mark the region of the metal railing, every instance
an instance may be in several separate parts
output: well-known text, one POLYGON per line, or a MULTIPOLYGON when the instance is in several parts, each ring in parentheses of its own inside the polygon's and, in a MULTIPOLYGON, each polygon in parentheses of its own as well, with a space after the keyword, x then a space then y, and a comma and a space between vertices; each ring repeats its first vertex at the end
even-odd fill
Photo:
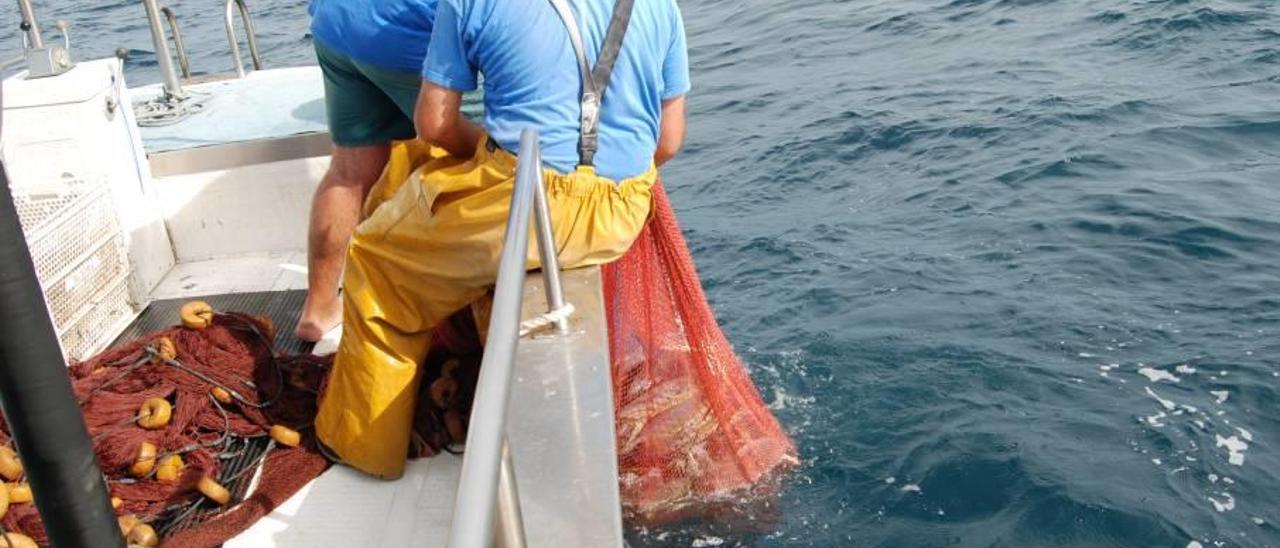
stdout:
POLYGON ((246 41, 250 54, 254 70, 261 70, 263 66, 256 40, 256 35, 251 16, 244 0, 227 0, 225 6, 224 23, 237 77, 243 78, 246 74, 244 68, 234 26, 234 8, 238 8, 246 34, 246 41))
POLYGON ((185 47, 178 22, 176 14, 172 9, 167 6, 162 6, 161 11, 169 25, 171 35, 177 54, 182 77, 188 80, 191 78, 191 73, 189 59, 185 47))
POLYGON ((24 47, 29 48, 40 48, 44 47, 42 35, 35 14, 34 9, 30 0, 18 0, 22 20, 21 25, 21 29, 24 33, 24 47))
MULTIPOLYGON (((526 128, 521 135, 513 194, 503 245, 488 333, 480 370, 450 535, 449 548, 488 548, 495 545, 510 548, 524 548, 525 540, 511 453, 506 440, 505 425, 521 319, 522 300, 531 216, 537 227, 536 231, 548 302, 553 312, 564 306, 546 192, 543 182, 537 132, 526 128)), ((562 331, 566 328, 562 321, 556 326, 562 331)))
MULTIPOLYGON (((163 26, 161 17, 162 11, 158 4, 157 0, 143 0, 144 5, 157 60, 162 79, 165 97, 181 98, 185 96, 180 82, 172 64, 172 60, 167 41, 164 35, 163 26)), ((180 62, 186 67, 185 56, 176 24, 172 27, 177 38, 176 42, 180 50, 180 62)), ((176 21, 176 18, 170 20, 176 21)))

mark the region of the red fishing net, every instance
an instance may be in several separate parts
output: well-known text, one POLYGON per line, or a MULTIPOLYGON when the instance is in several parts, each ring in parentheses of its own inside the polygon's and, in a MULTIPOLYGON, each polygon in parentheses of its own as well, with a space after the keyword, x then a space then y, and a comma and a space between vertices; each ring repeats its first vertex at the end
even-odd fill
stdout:
POLYGON ((762 400, 754 384, 719 327, 704 294, 694 264, 662 185, 654 189, 653 212, 645 229, 625 256, 603 269, 612 363, 622 501, 631 518, 650 521, 681 516, 749 494, 753 487, 770 484, 776 473, 798 462, 794 445, 762 400))

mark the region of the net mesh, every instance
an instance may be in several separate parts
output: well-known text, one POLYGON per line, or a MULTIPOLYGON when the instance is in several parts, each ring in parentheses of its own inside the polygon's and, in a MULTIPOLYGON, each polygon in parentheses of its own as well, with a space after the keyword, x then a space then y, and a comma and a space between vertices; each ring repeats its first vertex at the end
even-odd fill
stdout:
POLYGON ((651 219, 626 255, 603 269, 612 361, 621 493, 629 518, 649 522, 670 520, 753 494, 754 489, 773 484, 781 471, 798 462, 795 446, 765 405, 748 374, 719 327, 707 301, 690 254, 662 185, 655 186, 651 219))

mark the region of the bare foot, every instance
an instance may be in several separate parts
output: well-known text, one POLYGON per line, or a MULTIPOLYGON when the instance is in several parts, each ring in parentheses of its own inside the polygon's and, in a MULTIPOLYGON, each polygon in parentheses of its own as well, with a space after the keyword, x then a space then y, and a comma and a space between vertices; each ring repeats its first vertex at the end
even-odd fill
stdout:
POLYGON ((307 342, 318 342, 328 332, 342 323, 342 308, 341 299, 335 295, 329 303, 317 303, 308 295, 297 327, 295 331, 295 336, 307 342))

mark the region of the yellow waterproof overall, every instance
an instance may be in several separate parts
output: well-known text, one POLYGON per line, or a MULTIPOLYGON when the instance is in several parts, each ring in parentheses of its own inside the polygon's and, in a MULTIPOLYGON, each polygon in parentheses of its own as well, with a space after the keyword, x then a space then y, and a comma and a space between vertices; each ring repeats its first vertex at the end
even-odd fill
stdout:
MULTIPOLYGON (((318 439, 347 464, 377 477, 396 478, 403 473, 420 379, 419 362, 427 355, 431 328, 480 297, 495 282, 501 247, 514 184, 516 157, 500 149, 490 150, 486 137, 472 159, 457 159, 418 142, 396 143, 386 172, 371 192, 365 210, 368 216, 356 229, 347 255, 344 288, 344 331, 315 423, 318 439)), ((647 221, 656 169, 618 183, 596 175, 588 166, 569 174, 543 169, 558 257, 563 268, 603 264, 623 255, 647 221)), ((528 263, 530 269, 539 267, 535 240, 531 238, 528 263)))

